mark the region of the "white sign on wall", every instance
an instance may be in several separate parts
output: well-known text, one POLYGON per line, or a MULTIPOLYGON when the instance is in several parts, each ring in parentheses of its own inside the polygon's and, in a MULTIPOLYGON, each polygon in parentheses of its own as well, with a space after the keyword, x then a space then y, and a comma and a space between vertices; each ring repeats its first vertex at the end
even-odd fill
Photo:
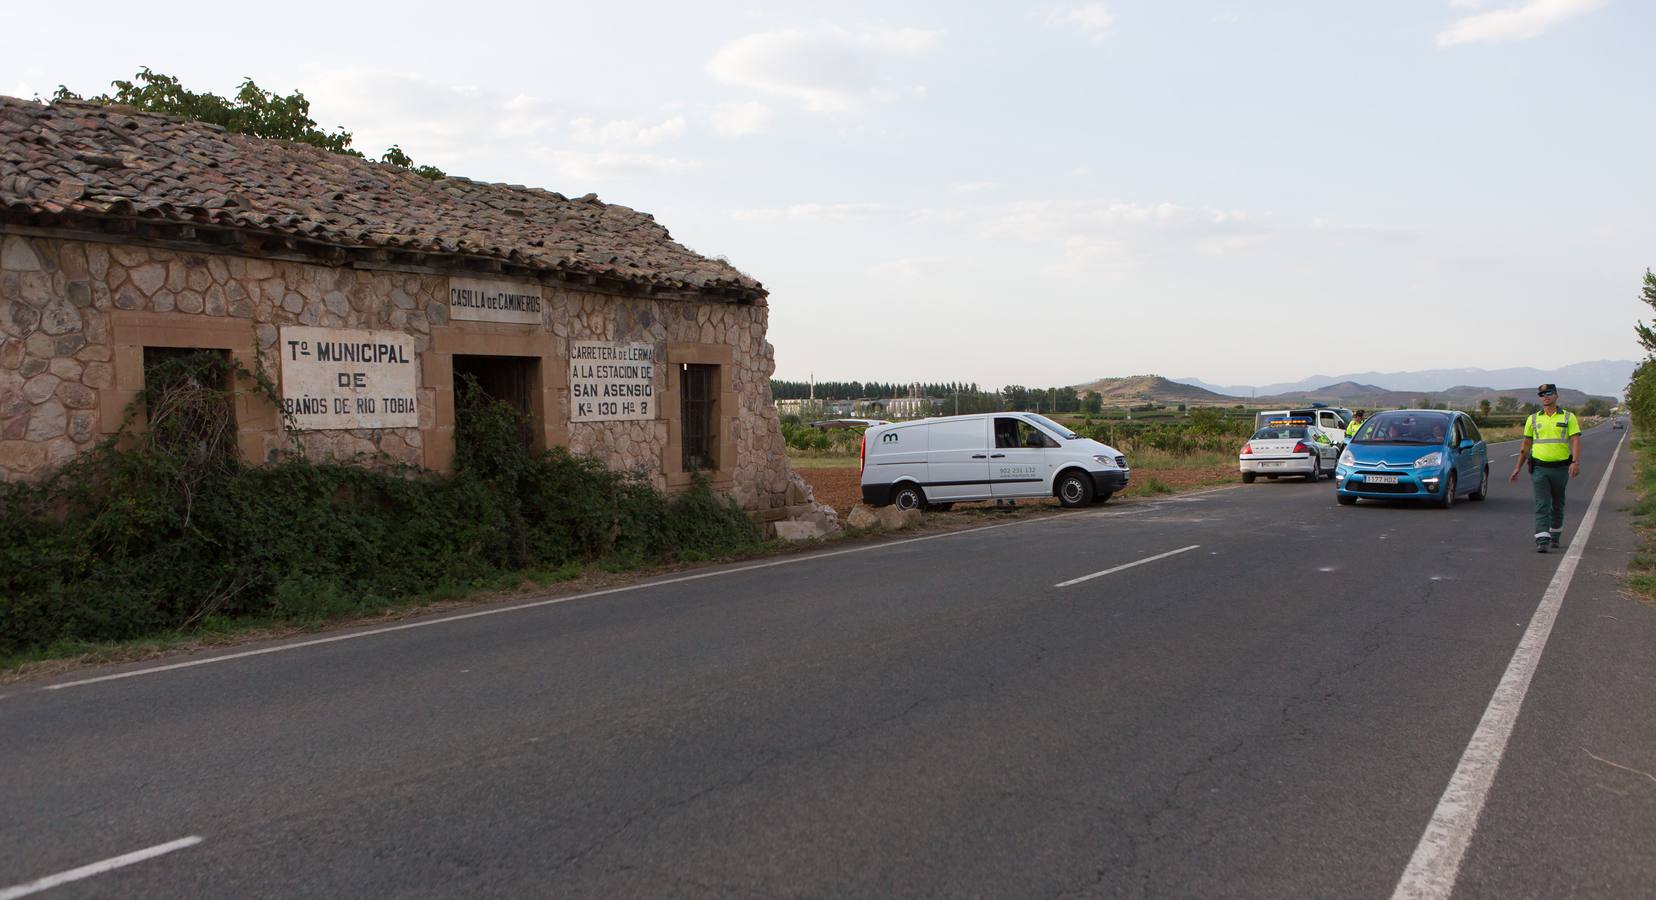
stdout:
POLYGON ((656 352, 653 344, 570 341, 570 420, 576 422, 655 419, 657 414, 654 386, 656 352))
POLYGON ((460 278, 450 278, 450 318, 456 320, 484 321, 526 324, 540 324, 544 321, 542 289, 539 284, 460 278))
POLYGON ((298 430, 418 427, 416 389, 417 381, 413 335, 399 332, 292 326, 280 329, 282 408, 298 430))

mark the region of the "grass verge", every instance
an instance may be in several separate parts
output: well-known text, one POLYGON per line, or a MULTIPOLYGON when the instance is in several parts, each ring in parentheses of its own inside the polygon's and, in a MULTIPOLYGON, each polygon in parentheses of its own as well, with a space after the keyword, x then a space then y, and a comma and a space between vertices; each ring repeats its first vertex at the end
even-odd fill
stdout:
POLYGON ((1642 436, 1631 441, 1630 446, 1634 453, 1634 481, 1632 486, 1637 498, 1633 506, 1634 526, 1640 543, 1628 567, 1627 584, 1646 603, 1656 604, 1656 442, 1642 436))

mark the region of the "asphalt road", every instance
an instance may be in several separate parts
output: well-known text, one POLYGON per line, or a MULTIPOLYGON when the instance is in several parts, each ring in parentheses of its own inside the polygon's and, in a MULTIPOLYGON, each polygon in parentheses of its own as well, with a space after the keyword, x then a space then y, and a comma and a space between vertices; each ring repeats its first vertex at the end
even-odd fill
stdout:
MULTIPOLYGON (((1564 555, 1532 552, 1527 479, 1508 485, 1512 444, 1495 447, 1492 498, 1447 510, 1334 502, 1331 485, 1282 480, 746 566, 565 602, 521 606, 324 643, 290 642, 277 651, 157 672, 155 663, 0 687, 0 894, 7 889, 187 837, 200 841, 53 888, 43 896, 1077 896, 1082 895, 1391 896, 1564 555)), ((1462 896, 1650 896, 1656 883, 1656 608, 1622 596, 1617 581, 1631 553, 1629 455, 1623 451, 1459 869, 1462 896)), ((1570 491, 1570 540, 1623 433, 1600 428, 1584 436, 1585 469, 1570 491)))

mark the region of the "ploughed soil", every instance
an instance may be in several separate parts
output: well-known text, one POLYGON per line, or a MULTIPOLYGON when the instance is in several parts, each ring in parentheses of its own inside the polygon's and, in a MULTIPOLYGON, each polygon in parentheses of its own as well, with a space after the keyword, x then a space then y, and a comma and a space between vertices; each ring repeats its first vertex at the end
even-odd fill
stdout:
MULTIPOLYGON (((1234 463, 1221 466, 1198 468, 1164 469, 1134 467, 1131 472, 1132 484, 1124 496, 1142 495, 1153 477, 1176 492, 1202 486, 1239 482, 1240 478, 1234 463)), ((812 488, 816 500, 832 507, 843 517, 861 500, 860 469, 853 465, 845 468, 803 467, 795 469, 812 488)), ((1019 500, 1018 505, 1057 505, 1056 498, 1042 500, 1019 500)), ((955 508, 992 507, 992 503, 962 503, 955 508)))

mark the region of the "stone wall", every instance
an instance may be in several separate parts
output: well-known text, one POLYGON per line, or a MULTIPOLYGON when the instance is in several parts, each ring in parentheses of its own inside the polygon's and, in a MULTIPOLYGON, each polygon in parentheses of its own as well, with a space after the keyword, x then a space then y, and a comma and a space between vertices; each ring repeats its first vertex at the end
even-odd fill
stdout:
MULTIPOLYGON (((418 391, 419 428, 298 432, 298 442, 312 459, 346 459, 365 455, 444 468, 452 455, 437 445, 452 440, 453 405, 448 362, 432 344, 533 346, 546 364, 562 367, 547 382, 563 386, 548 403, 547 442, 601 459, 611 467, 645 473, 658 488, 673 488, 669 416, 648 421, 569 423, 567 381, 568 340, 647 342, 660 348, 655 389, 661 407, 677 403, 668 380, 668 348, 711 349, 726 359, 723 390, 736 401, 721 417, 731 460, 722 462, 714 484, 763 521, 825 517, 790 470, 768 386, 774 367, 773 349, 765 338, 768 309, 760 305, 618 297, 542 284, 547 314, 542 325, 515 326, 450 321, 447 276, 352 268, 117 243, 0 233, 0 479, 36 478, 119 429, 124 410, 142 384, 143 345, 218 346, 278 377, 279 329, 291 325, 390 330, 411 334, 423 373, 418 391)), ((270 403, 245 395, 236 411, 244 457, 264 462, 293 445, 270 403)))

